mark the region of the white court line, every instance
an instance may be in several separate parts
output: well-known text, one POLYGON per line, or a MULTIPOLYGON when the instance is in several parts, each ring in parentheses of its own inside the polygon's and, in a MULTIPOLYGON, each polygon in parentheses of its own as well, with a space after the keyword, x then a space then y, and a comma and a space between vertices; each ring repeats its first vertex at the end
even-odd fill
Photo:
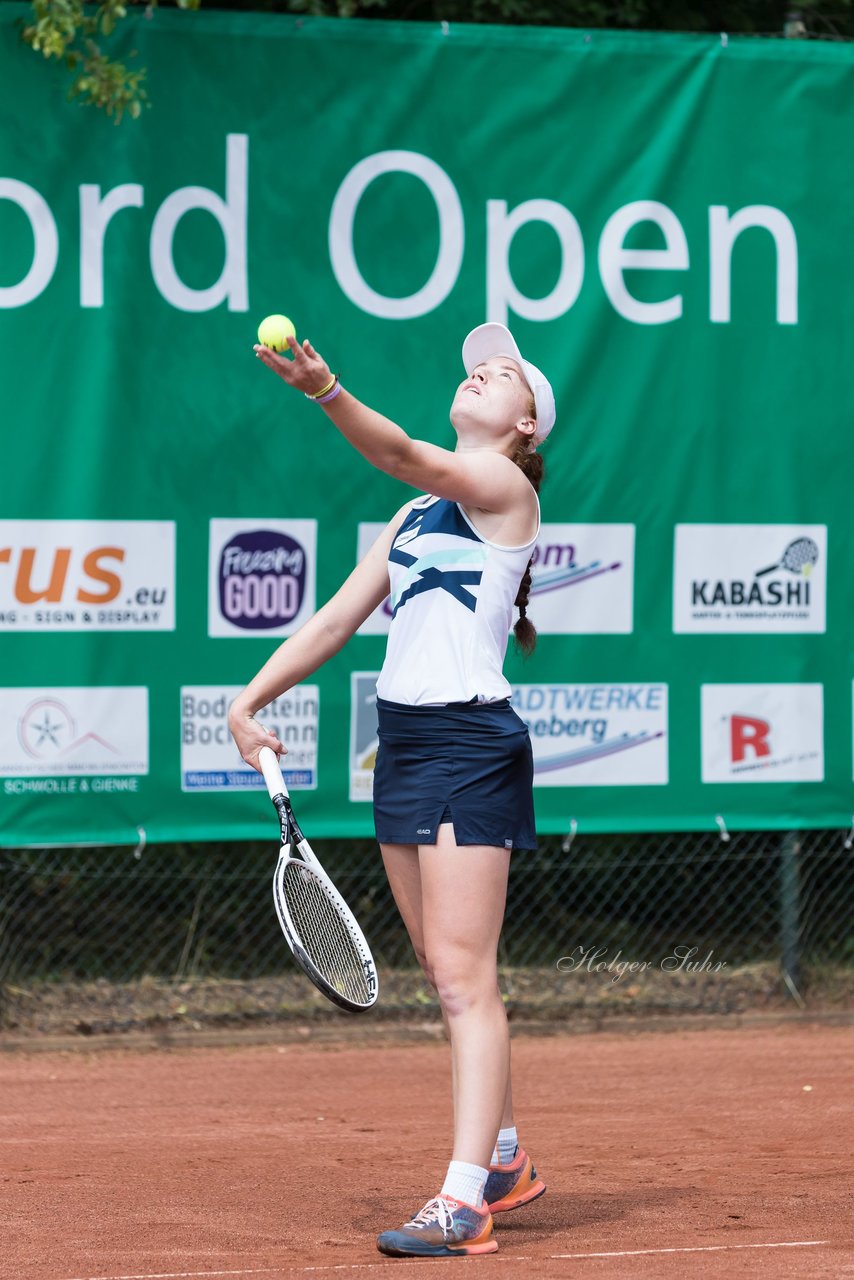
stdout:
MULTIPOLYGON (((393 1266, 398 1267, 401 1262, 423 1263, 424 1259, 414 1258, 399 1258, 392 1261, 349 1264, 345 1263, 230 1270, 210 1270, 190 1272, 160 1273, 88 1277, 77 1277, 73 1280, 195 1280, 200 1277, 272 1275, 365 1269, 393 1266)), ((732 1244, 708 1246, 693 1246, 602 1252, 567 1253, 545 1256, 542 1260, 586 1259, 736 1250, 741 1249, 766 1249, 796 1247, 813 1247, 831 1244, 829 1240, 800 1241, 732 1244)), ((503 1261, 534 1261, 531 1256, 503 1254, 497 1258, 491 1254, 492 1263, 503 1261)), ((458 1263, 460 1259, 436 1258, 434 1264, 441 1261, 458 1263)))
POLYGON ((77 1277, 73 1280, 187 1280, 191 1278, 207 1276, 233 1276, 272 1275, 283 1274, 288 1268, 265 1267, 267 1268, 228 1270, 214 1270, 190 1272, 168 1273, 150 1273, 130 1275, 87 1277, 77 1277))
POLYGON ((726 1245, 664 1248, 592 1253, 571 1253, 548 1256, 552 1259, 576 1259, 606 1257, 619 1257, 660 1254, 723 1251, 739 1249, 766 1249, 790 1247, 806 1247, 830 1244, 828 1240, 811 1241, 731 1244, 726 1245))

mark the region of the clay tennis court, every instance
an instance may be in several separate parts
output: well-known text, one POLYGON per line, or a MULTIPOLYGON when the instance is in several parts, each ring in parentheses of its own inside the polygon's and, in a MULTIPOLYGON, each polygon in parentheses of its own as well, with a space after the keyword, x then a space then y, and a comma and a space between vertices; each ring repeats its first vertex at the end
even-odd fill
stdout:
POLYGON ((103 1052, 11 1052, 0 1056, 3 1233, 0 1273, 18 1280, 76 1280, 83 1277, 340 1276, 447 1269, 540 1277, 835 1277, 854 1275, 854 1191, 851 1174, 854 1116, 850 1027, 802 1022, 707 1030, 515 1037, 513 1047, 520 1131, 550 1189, 534 1205, 496 1218, 499 1252, 481 1259, 419 1260, 384 1259, 375 1249, 375 1233, 408 1217, 440 1183, 447 1160, 449 1054, 439 1039, 361 1039, 361 1029, 343 1019, 340 1041, 103 1052))

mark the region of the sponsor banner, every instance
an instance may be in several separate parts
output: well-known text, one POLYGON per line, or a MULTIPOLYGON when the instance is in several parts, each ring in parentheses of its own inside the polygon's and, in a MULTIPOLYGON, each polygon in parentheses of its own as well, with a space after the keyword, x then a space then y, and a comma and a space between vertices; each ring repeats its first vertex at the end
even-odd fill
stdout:
POLYGON ((316 520, 246 519, 215 519, 210 519, 209 566, 208 633, 210 637, 231 637, 288 636, 298 629, 315 611, 316 551, 317 524, 316 520))
POLYGON ((175 522, 154 520, 125 521, 67 520, 0 520, 0 631, 170 631, 175 629, 175 522))
POLYGON ((668 686, 664 684, 521 684, 513 686, 512 705, 529 728, 534 756, 534 783, 537 787, 659 785, 668 783, 668 686))
POLYGON ((823 719, 823 687, 819 684, 782 684, 708 684, 701 687, 702 729, 702 779, 704 783, 824 781, 823 719))
MULTIPOLYGON (((148 687, 104 687, 0 688, 0 775, 9 778, 82 778, 99 774, 104 779, 126 775, 147 775, 149 771, 148 731, 148 687)), ((79 791, 116 789, 78 784, 58 789, 79 791)), ((10 788, 17 792, 27 788, 10 788)))
MULTIPOLYGON (((250 351, 256 326, 285 280, 283 303, 357 391, 426 445, 454 449, 453 401, 464 377, 459 345, 477 324, 506 321, 554 385, 559 420, 546 445, 541 534, 529 608, 541 640, 529 662, 508 641, 507 680, 600 700, 621 680, 667 681, 667 708, 532 707, 538 831, 563 836, 571 815, 585 832, 708 830, 722 812, 730 829, 842 828, 852 803, 851 648, 844 600, 854 598, 847 369, 854 322, 854 289, 846 287, 854 166, 838 163, 851 144, 852 42, 723 41, 716 35, 530 29, 457 23, 447 39, 431 24, 311 22, 292 40, 265 13, 211 11, 189 22, 161 10, 127 30, 158 92, 157 110, 103 138, 99 123, 43 91, 44 66, 19 50, 20 5, 0 5, 0 85, 21 110, 0 139, 0 418, 0 686, 148 685, 149 774, 102 775, 119 793, 96 804, 75 793, 50 806, 37 794, 76 779, 0 776, 0 845, 131 840, 141 822, 149 842, 253 839, 267 827, 265 790, 240 791, 246 766, 200 738, 217 717, 191 713, 182 769, 180 690, 242 682, 333 590, 367 544, 408 490, 347 446, 313 403, 262 368, 250 351), (822 682, 827 691, 825 782, 758 787, 702 783, 700 686, 708 681, 822 682), (299 101, 336 101, 317 123, 324 166, 282 166, 281 115, 266 108, 257 85, 277 80, 299 101), (117 335, 154 335, 161 377, 125 378, 117 335), (448 123, 476 116, 482 163, 472 164, 448 123), (566 137, 583 137, 596 101, 596 146, 576 146, 567 165, 566 137), (638 147, 637 84, 643 83, 644 146, 638 147), (561 104, 521 131, 544 100, 561 104), (252 59, 232 56, 250 38, 252 59)), ((390 618, 382 606, 363 625, 354 650, 306 676, 324 703, 324 747, 315 791, 299 792, 316 839, 370 835, 370 788, 371 741, 350 744, 349 672, 379 670, 390 618)), ((0 727, 18 751, 17 712, 0 727)))
MULTIPOLYGON (((377 635, 388 634, 391 617, 390 597, 387 596, 383 602, 375 609, 358 629, 357 634, 364 635, 370 634, 377 635)), ((357 563, 361 562, 367 552, 386 527, 387 522, 372 522, 359 522, 357 538, 357 563)))
MULTIPOLYGON (((228 707, 244 686, 183 686, 180 691, 181 743, 181 791, 233 791, 264 788, 264 778, 242 760, 228 728, 227 719, 228 707)), ((272 730, 288 749, 280 759, 284 780, 290 790, 309 790, 317 788, 319 686, 300 684, 257 712, 255 717, 261 725, 272 730)))
POLYGON ((529 614, 541 634, 631 633, 633 628, 633 594, 635 526, 631 524, 548 524, 542 525, 533 559, 529 614))
POLYGON ((678 633, 824 633, 826 626, 827 525, 677 524, 675 528, 673 606, 673 630, 678 633))
POLYGON ((354 801, 370 801, 373 797, 373 773, 378 746, 376 700, 376 684, 379 672, 351 672, 350 755, 350 777, 349 800, 354 801))

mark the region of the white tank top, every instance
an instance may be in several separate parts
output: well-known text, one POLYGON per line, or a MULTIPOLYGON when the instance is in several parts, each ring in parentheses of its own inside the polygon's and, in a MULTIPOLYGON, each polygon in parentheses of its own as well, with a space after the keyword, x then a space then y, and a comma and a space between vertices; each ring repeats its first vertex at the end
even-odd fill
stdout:
POLYGON ((514 548, 501 547, 481 536, 458 504, 429 495, 416 500, 399 528, 389 555, 390 598, 392 617, 385 660, 377 684, 377 696, 389 701, 410 705, 497 701, 509 696, 512 690, 502 671, 516 596, 540 528, 528 544, 514 548))

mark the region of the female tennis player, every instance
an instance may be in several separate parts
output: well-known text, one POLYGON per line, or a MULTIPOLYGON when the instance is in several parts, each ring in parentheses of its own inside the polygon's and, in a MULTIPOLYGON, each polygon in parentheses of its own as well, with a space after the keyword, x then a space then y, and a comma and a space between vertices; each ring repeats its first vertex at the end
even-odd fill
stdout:
POLYGON ((396 1256, 457 1256, 496 1250, 492 1214, 528 1203, 546 1190, 517 1138, 512 1112, 509 1031, 497 980, 497 947, 503 919, 511 850, 536 848, 532 792, 533 762, 527 728, 509 704, 510 686, 501 672, 515 603, 520 610, 514 633, 522 650, 531 651, 537 634, 526 615, 531 558, 539 527, 538 489, 544 465, 537 449, 554 425, 553 391, 542 372, 524 360, 510 332, 498 323, 473 329, 462 346, 466 376, 455 393, 450 414, 457 445, 453 451, 414 438, 348 393, 309 342, 290 340, 292 360, 258 344, 255 355, 289 385, 320 405, 334 426, 373 465, 425 494, 404 505, 334 597, 278 649, 232 705, 228 722, 243 759, 257 769, 261 746, 285 753, 284 744, 254 720, 254 713, 307 677, 338 651, 389 593, 393 610, 386 656, 377 685, 379 746, 374 777, 375 828, 392 891, 423 970, 438 994, 452 1053, 454 1140, 450 1164, 442 1187, 409 1222, 378 1236, 379 1251, 396 1256))

